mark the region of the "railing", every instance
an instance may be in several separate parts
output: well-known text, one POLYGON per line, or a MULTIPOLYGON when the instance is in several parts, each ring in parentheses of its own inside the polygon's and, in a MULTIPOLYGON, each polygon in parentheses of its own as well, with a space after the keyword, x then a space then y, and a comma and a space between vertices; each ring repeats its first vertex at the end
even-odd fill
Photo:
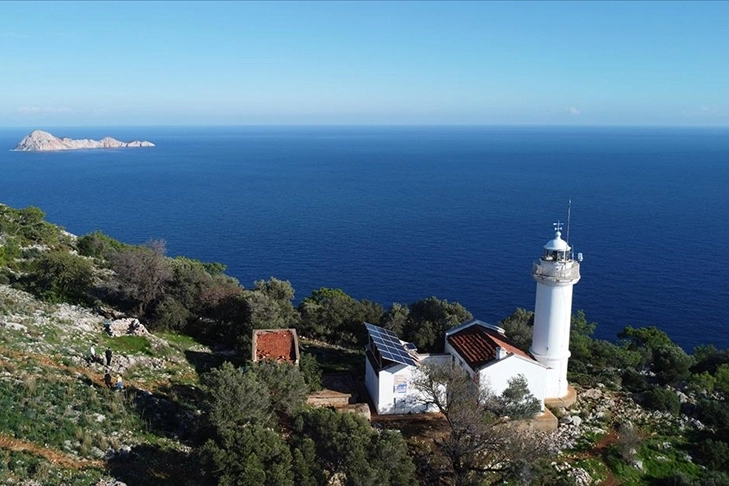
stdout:
POLYGON ((556 281, 580 279, 579 267, 579 264, 573 261, 566 261, 548 262, 541 260, 536 260, 533 265, 532 274, 536 277, 540 277, 556 281))

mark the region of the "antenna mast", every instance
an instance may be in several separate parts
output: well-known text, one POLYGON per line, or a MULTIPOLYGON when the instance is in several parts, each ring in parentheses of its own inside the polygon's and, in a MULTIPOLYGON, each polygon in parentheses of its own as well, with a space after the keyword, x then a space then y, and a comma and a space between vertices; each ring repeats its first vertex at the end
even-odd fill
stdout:
POLYGON ((568 199, 568 204, 567 225, 567 236, 566 240, 569 244, 570 238, 570 229, 571 209, 571 199, 572 198, 568 199))

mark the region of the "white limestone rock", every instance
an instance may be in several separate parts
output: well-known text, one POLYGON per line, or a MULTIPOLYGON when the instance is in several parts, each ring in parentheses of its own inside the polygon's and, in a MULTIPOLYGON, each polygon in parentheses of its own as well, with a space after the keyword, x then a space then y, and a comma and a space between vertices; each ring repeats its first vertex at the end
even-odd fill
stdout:
POLYGON ((41 130, 35 130, 21 140, 21 142, 15 147, 14 151, 53 151, 83 149, 100 149, 138 147, 155 147, 153 143, 146 141, 140 141, 122 142, 111 137, 106 137, 101 140, 60 138, 41 130))

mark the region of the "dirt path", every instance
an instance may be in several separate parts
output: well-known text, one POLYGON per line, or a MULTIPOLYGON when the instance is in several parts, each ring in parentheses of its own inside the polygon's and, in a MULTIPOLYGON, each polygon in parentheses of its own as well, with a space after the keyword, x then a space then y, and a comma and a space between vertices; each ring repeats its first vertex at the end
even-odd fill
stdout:
POLYGON ((81 374, 87 377, 97 386, 105 386, 103 376, 89 368, 77 367, 68 366, 58 362, 53 356, 39 354, 15 350, 0 346, 0 355, 11 356, 17 359, 25 360, 30 359, 46 366, 81 374))
POLYGON ((94 460, 79 458, 78 457, 60 452, 58 450, 41 447, 34 443, 21 440, 8 436, 4 434, 0 434, 0 448, 18 452, 25 452, 44 457, 47 460, 53 464, 59 465, 65 468, 74 469, 101 468, 105 468, 105 462, 101 460, 94 460))

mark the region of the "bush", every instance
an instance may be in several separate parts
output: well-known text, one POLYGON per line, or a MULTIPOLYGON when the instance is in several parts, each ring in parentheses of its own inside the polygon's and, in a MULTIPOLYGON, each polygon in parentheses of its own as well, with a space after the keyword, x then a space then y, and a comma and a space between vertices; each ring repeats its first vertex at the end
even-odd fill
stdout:
POLYGON ((707 425, 714 427, 718 434, 729 435, 729 403, 725 401, 721 401, 705 399, 698 402, 696 411, 698 419, 707 425))
POLYGON ((698 462, 713 470, 723 471, 729 469, 729 443, 719 440, 708 439, 698 444, 696 448, 696 454, 698 462))
POLYGON ((689 380, 689 390, 694 392, 707 394, 711 394, 714 390, 716 379, 707 371, 696 374, 692 374, 689 380))
POLYGON ((690 374, 689 370, 693 362, 692 358, 688 355, 678 346, 672 344, 656 346, 653 350, 653 362, 651 368, 656 373, 656 377, 659 382, 663 384, 670 384, 675 385, 689 378, 690 374))
POLYGON ((78 238, 77 243, 77 249, 79 253, 84 256, 99 258, 105 260, 109 260, 113 254, 123 249, 126 245, 99 231, 96 231, 78 238))
POLYGON ((627 390, 633 392, 641 392, 647 389, 649 386, 648 382, 645 376, 632 368, 627 368, 622 374, 622 386, 627 390))
POLYGON ((315 356, 308 353, 302 353, 300 359, 299 367, 306 383, 311 391, 315 391, 320 390, 322 386, 321 383, 322 373, 321 368, 315 356))
POLYGON ((676 415, 680 410, 680 402, 676 393, 664 388, 657 387, 649 390, 643 395, 643 407, 663 412, 669 412, 676 415))
POLYGON ((715 387, 717 391, 725 396, 725 398, 729 397, 729 364, 721 364, 717 369, 715 376, 715 387))
POLYGON ((88 298, 88 292, 91 286, 93 271, 92 265, 85 259, 64 251, 54 251, 43 254, 32 266, 31 273, 25 277, 24 286, 37 295, 52 302, 58 302, 67 301, 76 303, 85 302, 88 298))

